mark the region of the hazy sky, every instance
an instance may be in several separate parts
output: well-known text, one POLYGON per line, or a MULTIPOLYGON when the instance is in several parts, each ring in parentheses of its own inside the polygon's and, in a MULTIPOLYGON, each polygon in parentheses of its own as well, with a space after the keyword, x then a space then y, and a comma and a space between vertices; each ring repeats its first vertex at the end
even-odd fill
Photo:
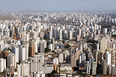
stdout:
POLYGON ((0 0, 0 11, 116 11, 116 0, 0 0))

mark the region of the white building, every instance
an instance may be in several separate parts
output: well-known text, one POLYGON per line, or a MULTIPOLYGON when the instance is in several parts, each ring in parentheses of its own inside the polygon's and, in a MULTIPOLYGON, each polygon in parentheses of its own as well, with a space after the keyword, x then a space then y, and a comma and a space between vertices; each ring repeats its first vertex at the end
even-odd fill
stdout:
POLYGON ((59 63, 63 63, 64 61, 64 57, 62 53, 60 54, 59 55, 59 63))
POLYGON ((19 51, 19 60, 20 62, 24 60, 26 60, 26 47, 24 46, 20 46, 19 51))
POLYGON ((37 71, 34 75, 34 77, 45 77, 45 73, 42 71, 38 72, 37 71))
POLYGON ((6 59, 0 58, 0 72, 3 72, 6 68, 6 59))
POLYGON ((103 31, 104 34, 108 33, 107 32, 107 28, 104 28, 103 31))
POLYGON ((19 61, 19 46, 14 46, 13 48, 12 46, 12 51, 15 55, 15 56, 16 60, 15 58, 17 64, 19 61))
POLYGON ((70 40, 74 39, 73 38, 73 31, 69 31, 68 34, 69 41, 70 40))
POLYGON ((53 60, 53 64, 56 65, 60 64, 59 63, 59 62, 58 58, 54 58, 53 60))
POLYGON ((53 45, 51 44, 49 44, 49 50, 50 48, 52 52, 53 49, 53 45))
POLYGON ((16 67, 16 60, 14 59, 16 59, 14 54, 12 53, 10 53, 7 57, 7 66, 9 69, 11 65, 15 67, 16 67))
POLYGON ((52 31, 50 31, 49 34, 49 39, 52 39, 53 38, 52 31))
POLYGON ((106 56, 106 60, 107 66, 111 65, 111 53, 107 51, 106 54, 105 58, 106 56))
POLYGON ((59 40, 63 41, 62 40, 62 29, 60 29, 59 34, 59 40))
POLYGON ((21 62, 23 63, 17 65, 17 77, 31 77, 30 74, 30 63, 26 61, 21 62))

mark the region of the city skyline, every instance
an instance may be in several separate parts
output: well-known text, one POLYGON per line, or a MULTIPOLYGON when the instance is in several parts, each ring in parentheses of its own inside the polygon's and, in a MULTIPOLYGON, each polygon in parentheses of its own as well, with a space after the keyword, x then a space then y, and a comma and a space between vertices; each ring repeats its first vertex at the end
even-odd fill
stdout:
POLYGON ((116 9, 113 7, 116 7, 115 3, 116 1, 114 0, 106 0, 108 1, 104 0, 85 0, 87 1, 83 0, 69 0, 71 1, 67 0, 69 1, 65 0, 57 0, 59 1, 51 0, 48 1, 44 0, 36 0, 32 1, 24 0, 26 1, 22 0, 18 1, 20 0, 15 1, 17 0, 8 1, 4 0, 5 1, 1 1, 0 4, 0 11, 40 11, 55 12, 70 12, 85 11, 83 12, 88 11, 92 11, 90 12, 97 11, 111 11, 116 12, 116 9))
POLYGON ((0 5, 0 77, 116 77, 116 10, 115 6, 116 1, 112 0, 1 0, 0 5))

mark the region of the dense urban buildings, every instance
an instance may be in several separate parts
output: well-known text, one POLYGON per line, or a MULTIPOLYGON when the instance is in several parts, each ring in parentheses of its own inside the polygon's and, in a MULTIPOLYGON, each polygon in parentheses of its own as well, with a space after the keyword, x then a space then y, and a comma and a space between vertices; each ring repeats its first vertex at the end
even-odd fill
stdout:
POLYGON ((88 77, 92 76, 97 77, 115 77, 116 75, 116 18, 112 16, 112 14, 111 13, 101 12, 85 12, 81 13, 73 12, 61 12, 57 13, 51 12, 53 13, 45 12, 0 12, 0 16, 4 15, 5 19, 1 19, 0 22, 0 77, 82 77, 88 77), (8 15, 8 19, 6 19, 7 17, 8 15))

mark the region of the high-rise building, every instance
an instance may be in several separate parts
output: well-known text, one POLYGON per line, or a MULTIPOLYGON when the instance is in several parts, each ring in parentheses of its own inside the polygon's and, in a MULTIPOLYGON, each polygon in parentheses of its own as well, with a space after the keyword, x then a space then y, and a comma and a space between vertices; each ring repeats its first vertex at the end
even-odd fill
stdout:
POLYGON ((111 75, 111 68, 112 68, 110 64, 108 67, 108 71, 107 69, 108 73, 108 75, 111 75))
POLYGON ((69 31, 68 34, 69 41, 70 40, 74 39, 73 38, 73 31, 69 31))
POLYGON ((81 36, 81 32, 82 32, 80 28, 79 28, 78 32, 80 38, 81 36))
POLYGON ((54 58, 53 60, 53 64, 56 65, 60 64, 59 63, 59 62, 58 58, 54 58))
POLYGON ((57 71, 60 75, 60 77, 72 77, 72 68, 70 64, 63 64, 59 65, 59 67, 57 69, 57 71))
POLYGON ((100 49, 102 53, 106 53, 105 52, 107 48, 107 40, 104 36, 101 40, 100 45, 100 49))
POLYGON ((12 46, 12 51, 15 55, 15 56, 16 60, 15 58, 17 64, 18 62, 19 64, 19 46, 14 46, 13 48, 12 46))
POLYGON ((17 38, 16 39, 16 34, 14 32, 13 37, 13 39, 16 40, 17 38))
POLYGON ((67 30, 63 30, 63 39, 68 39, 68 34, 67 30))
POLYGON ((44 32, 40 32, 40 38, 42 38, 43 40, 44 36, 44 32))
POLYGON ((33 57, 35 54, 35 45, 34 44, 30 46, 29 49, 29 57, 33 57))
POLYGON ((93 56, 96 62, 96 66, 97 66, 98 58, 98 51, 93 51, 93 56))
POLYGON ((96 75, 96 62, 92 62, 92 75, 96 75))
POLYGON ((56 39, 56 28, 54 27, 52 32, 53 34, 52 35, 54 36, 52 37, 56 39))
POLYGON ((31 77, 30 74, 30 63, 25 61, 20 64, 17 64, 17 77, 31 77))
POLYGON ((26 47, 24 46, 20 46, 19 49, 19 60, 20 62, 27 59, 26 56, 26 47))
POLYGON ((63 41, 62 40, 62 29, 60 29, 59 34, 59 40, 63 41))
POLYGON ((32 40, 30 40, 29 49, 29 57, 31 57, 35 55, 36 48, 35 44, 35 40, 30 39, 32 40))
POLYGON ((111 68, 112 72, 112 75, 116 75, 116 73, 115 69, 116 69, 115 65, 110 66, 113 68, 111 68))
POLYGON ((40 41, 39 47, 40 51, 40 53, 45 53, 44 42, 45 41, 40 41))
POLYGON ((107 73, 107 64, 105 60, 103 60, 103 67, 102 65, 103 69, 103 74, 106 75, 107 73))
POLYGON ((116 53, 114 49, 112 52, 111 50, 111 64, 114 65, 115 65, 116 60, 115 62, 115 60, 116 56, 115 58, 115 53, 116 53))
POLYGON ((86 65, 86 73, 88 74, 92 73, 90 71, 91 67, 89 61, 85 61, 87 62, 86 65))
POLYGON ((81 37, 85 38, 86 34, 84 30, 82 33, 82 36, 81 37))
POLYGON ((80 41, 80 39, 79 35, 77 35, 76 40, 79 41, 80 41))
POLYGON ((6 59, 0 58, 0 72, 4 72, 2 71, 6 70, 6 59))
POLYGON ((112 46, 113 49, 116 50, 116 43, 114 42, 112 46))
POLYGON ((35 53, 38 53, 38 48, 39 48, 37 40, 36 39, 34 43, 35 47, 35 53))
POLYGON ((42 40, 44 44, 44 48, 48 47, 47 46, 47 41, 46 40, 42 40))
POLYGON ((30 67, 31 67, 30 71, 31 69, 31 73, 39 71, 43 70, 42 69, 42 65, 44 65, 44 53, 40 53, 34 56, 35 57, 30 58, 31 60, 30 67))
POLYGON ((63 63, 64 61, 64 57, 62 53, 60 54, 59 55, 59 63, 63 63))
POLYGON ((54 51, 55 47, 55 39, 53 37, 52 42, 52 46, 54 47, 52 47, 54 51))
POLYGON ((86 61, 86 55, 83 53, 81 53, 79 57, 79 65, 80 67, 84 67, 84 61, 86 61))
POLYGON ((40 72, 36 72, 34 75, 34 77, 45 77, 45 73, 42 71, 40 72))
POLYGON ((102 52, 98 52, 98 56, 97 60, 98 59, 97 61, 100 65, 102 63, 103 57, 103 53, 102 52))
POLYGON ((16 67, 16 60, 14 59, 16 59, 14 54, 12 53, 10 53, 7 57, 7 66, 9 69, 11 65, 15 67, 16 67))
POLYGON ((98 52, 99 50, 99 44, 96 44, 96 48, 98 52))
POLYGON ((72 67, 76 67, 76 57, 77 56, 73 55, 71 57, 71 65, 72 67))
POLYGON ((53 48, 53 45, 51 44, 50 43, 48 47, 52 52, 53 48))
POLYGON ((108 33, 107 32, 107 28, 104 28, 103 31, 104 34, 108 33))
POLYGON ((54 32, 50 31, 49 34, 49 39, 52 39, 53 37, 52 33, 54 32))
POLYGON ((64 53, 64 61, 65 59, 66 63, 69 63, 70 62, 70 58, 71 56, 68 50, 65 50, 64 53))
POLYGON ((81 42, 80 47, 80 51, 83 52, 83 46, 81 42))
POLYGON ((15 66, 11 65, 9 71, 10 69, 10 73, 13 75, 15 71, 15 66))
POLYGON ((106 57, 106 62, 107 66, 110 65, 111 65, 111 53, 107 51, 106 54, 105 59, 106 57))

